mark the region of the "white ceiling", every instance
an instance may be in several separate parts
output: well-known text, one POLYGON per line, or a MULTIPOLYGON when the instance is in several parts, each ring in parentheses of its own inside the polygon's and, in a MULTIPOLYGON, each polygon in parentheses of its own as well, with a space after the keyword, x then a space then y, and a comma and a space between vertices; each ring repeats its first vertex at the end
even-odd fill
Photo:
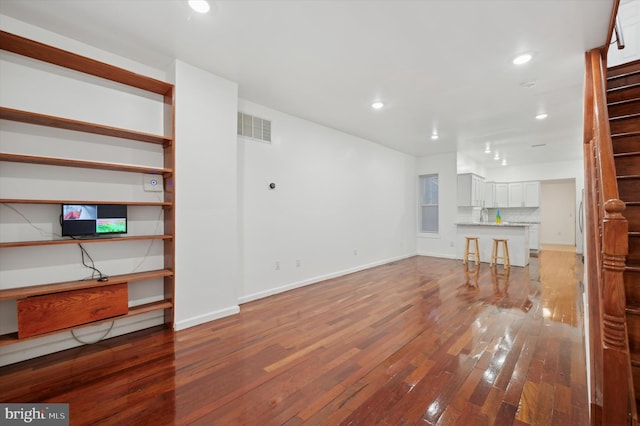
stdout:
POLYGON ((196 14, 181 0, 0 0, 0 13, 160 69, 167 69, 174 57, 239 83, 239 97, 418 156, 456 150, 486 168, 500 164, 483 152, 487 141, 512 165, 581 158, 584 51, 603 45, 614 0, 382 0, 212 1, 212 11, 206 15, 196 14), (516 67, 510 61, 521 52, 533 52, 532 62, 516 67), (377 112, 369 106, 375 100, 382 100, 386 106, 377 112), (550 114, 543 122, 533 117, 540 111, 550 114), (435 127, 441 138, 435 143, 429 139, 435 127), (536 82, 533 88, 522 87, 525 82, 536 82))

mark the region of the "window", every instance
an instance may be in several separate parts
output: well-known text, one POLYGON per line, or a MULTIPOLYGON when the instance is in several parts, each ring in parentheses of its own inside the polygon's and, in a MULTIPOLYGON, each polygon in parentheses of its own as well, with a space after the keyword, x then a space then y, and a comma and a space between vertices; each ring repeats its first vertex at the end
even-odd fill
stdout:
POLYGON ((439 191, 438 174, 421 176, 420 175, 421 197, 421 225, 420 232, 425 233, 439 233, 439 217, 438 213, 439 207, 439 191))

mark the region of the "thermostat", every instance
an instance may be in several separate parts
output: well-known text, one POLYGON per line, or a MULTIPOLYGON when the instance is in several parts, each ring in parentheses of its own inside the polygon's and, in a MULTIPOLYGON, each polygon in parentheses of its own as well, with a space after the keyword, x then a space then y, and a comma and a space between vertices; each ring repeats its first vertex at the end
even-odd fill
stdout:
POLYGON ((143 174, 143 183, 144 191, 151 192, 163 192, 163 179, 162 175, 148 174, 143 174))

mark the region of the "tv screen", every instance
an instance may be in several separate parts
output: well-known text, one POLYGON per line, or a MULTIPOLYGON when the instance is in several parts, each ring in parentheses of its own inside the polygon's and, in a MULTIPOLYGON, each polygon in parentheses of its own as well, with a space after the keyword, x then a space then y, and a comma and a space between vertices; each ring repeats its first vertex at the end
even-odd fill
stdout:
POLYGON ((63 236, 82 236, 97 235, 122 234, 127 232, 127 205, 112 205, 106 204, 90 205, 62 204, 62 218, 61 223, 63 236))

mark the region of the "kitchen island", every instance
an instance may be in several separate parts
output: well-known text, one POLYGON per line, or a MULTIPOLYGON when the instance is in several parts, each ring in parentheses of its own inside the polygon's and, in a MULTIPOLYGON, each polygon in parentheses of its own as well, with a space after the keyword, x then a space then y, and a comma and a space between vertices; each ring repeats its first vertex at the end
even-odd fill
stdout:
MULTIPOLYGON (((456 242, 456 259, 463 259, 465 246, 465 237, 470 236, 478 237, 481 262, 490 263, 493 240, 493 238, 507 239, 511 266, 525 266, 529 264, 529 224, 518 224, 504 223, 500 224, 492 223, 457 223, 456 242)), ((503 263, 500 258, 498 263, 503 263)))

